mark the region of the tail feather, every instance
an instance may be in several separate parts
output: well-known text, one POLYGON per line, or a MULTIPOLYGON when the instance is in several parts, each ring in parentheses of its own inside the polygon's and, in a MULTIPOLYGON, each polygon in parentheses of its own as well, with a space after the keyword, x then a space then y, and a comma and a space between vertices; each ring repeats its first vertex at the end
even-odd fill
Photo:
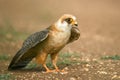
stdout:
POLYGON ((31 53, 30 54, 28 50, 22 48, 22 49, 19 50, 13 58, 8 68, 8 70, 14 70, 24 68, 26 65, 27 67, 27 65, 35 56, 35 55, 31 53))

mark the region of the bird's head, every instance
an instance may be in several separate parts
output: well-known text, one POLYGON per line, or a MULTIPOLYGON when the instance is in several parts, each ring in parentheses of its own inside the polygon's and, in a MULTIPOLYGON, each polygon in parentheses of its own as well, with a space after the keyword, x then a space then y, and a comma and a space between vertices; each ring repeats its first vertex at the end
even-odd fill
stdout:
POLYGON ((76 17, 72 15, 68 14, 65 14, 61 16, 59 20, 58 20, 61 24, 71 26, 78 26, 78 24, 76 20, 76 17))
POLYGON ((58 23, 56 23, 59 28, 70 28, 78 26, 78 24, 76 20, 76 17, 72 15, 68 14, 65 14, 61 16, 57 22, 58 23))

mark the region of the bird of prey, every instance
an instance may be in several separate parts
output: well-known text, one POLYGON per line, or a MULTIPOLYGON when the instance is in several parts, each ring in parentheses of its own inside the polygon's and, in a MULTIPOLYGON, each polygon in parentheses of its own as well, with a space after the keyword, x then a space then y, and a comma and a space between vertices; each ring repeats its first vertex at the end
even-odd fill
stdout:
POLYGON ((39 32, 37 32, 29 36, 24 42, 21 48, 16 54, 13 58, 8 68, 8 70, 14 70, 23 68, 34 58, 35 58, 37 63, 40 64, 44 65, 43 66, 46 70, 46 72, 51 72, 53 71, 49 69, 46 65, 46 59, 48 55, 50 55, 52 62, 53 65, 56 71, 60 71, 57 66, 56 64, 58 55, 58 52, 66 45, 76 40, 80 37, 80 32, 77 26, 78 26, 78 24, 76 20, 76 17, 72 15, 68 14, 64 14, 64 15, 59 18, 61 19, 57 19, 59 20, 53 24, 44 30, 43 30, 39 32))

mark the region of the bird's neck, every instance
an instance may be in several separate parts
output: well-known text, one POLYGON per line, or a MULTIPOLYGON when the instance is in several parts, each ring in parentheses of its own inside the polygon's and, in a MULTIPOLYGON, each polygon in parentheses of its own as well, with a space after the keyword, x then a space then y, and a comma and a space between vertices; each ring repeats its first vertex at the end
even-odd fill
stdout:
POLYGON ((55 26, 51 26, 58 31, 67 32, 65 31, 70 31, 71 27, 72 26, 67 25, 69 24, 65 22, 60 23, 62 22, 58 20, 54 25, 55 26))

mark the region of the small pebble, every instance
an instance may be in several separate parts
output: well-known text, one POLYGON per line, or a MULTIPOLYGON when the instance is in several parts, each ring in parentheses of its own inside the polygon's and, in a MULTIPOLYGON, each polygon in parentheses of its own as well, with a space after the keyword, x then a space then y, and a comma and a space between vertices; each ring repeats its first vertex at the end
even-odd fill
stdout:
POLYGON ((69 70, 68 67, 65 67, 64 70, 69 70))
POLYGON ((107 74, 107 72, 103 71, 97 71, 97 73, 102 74, 107 74))
POLYGON ((63 75, 69 73, 65 71, 63 72, 61 72, 59 73, 63 75))
POLYGON ((110 79, 113 79, 117 78, 117 75, 115 75, 110 79))
POLYGON ((89 71, 89 69, 88 68, 84 68, 85 71, 89 71))
POLYGON ((76 78, 72 77, 71 76, 70 80, 76 80, 76 78))

